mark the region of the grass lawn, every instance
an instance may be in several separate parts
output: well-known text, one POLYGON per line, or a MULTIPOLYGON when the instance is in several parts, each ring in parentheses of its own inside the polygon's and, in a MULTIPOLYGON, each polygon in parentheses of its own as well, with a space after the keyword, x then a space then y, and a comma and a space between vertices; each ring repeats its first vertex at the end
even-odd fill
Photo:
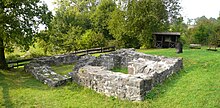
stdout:
POLYGON ((125 74, 128 74, 128 68, 114 68, 110 71, 123 73, 125 74))
POLYGON ((53 69, 51 70, 55 70, 53 71, 61 75, 67 75, 70 71, 71 73, 75 64, 68 64, 68 65, 54 66, 50 67, 53 69))
POLYGON ((83 108, 90 107, 88 108, 106 107, 139 108, 203 108, 220 108, 220 49, 216 52, 210 52, 205 49, 197 50, 185 49, 183 54, 176 54, 174 49, 154 49, 150 50, 138 50, 138 51, 150 54, 161 55, 173 57, 183 57, 184 63, 184 70, 168 79, 162 84, 154 88, 146 97, 145 101, 141 102, 134 102, 124 101, 111 97, 107 97, 103 94, 99 94, 94 91, 77 85, 73 83, 70 83, 65 86, 54 88, 49 87, 41 83, 35 79, 29 74, 24 72, 21 68, 9 71, 0 71, 0 107, 14 108, 28 108, 32 107, 43 108, 61 108, 78 107, 83 108))
POLYGON ((108 54, 110 52, 105 52, 107 53, 102 53, 92 54, 90 55, 97 57, 101 55, 102 54, 108 54))

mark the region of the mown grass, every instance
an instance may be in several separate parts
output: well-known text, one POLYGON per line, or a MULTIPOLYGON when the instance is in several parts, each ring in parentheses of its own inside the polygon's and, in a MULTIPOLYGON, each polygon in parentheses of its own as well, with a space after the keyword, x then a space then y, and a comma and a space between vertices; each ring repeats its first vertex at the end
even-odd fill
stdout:
POLYGON ((107 53, 102 53, 90 54, 93 56, 97 57, 101 55, 102 54, 108 54, 110 52, 105 52, 107 53))
POLYGON ((139 50, 139 51, 150 54, 162 55, 166 56, 175 57, 182 57, 184 61, 184 69, 179 73, 174 75, 163 83, 154 88, 146 97, 145 101, 141 102, 134 102, 124 101, 111 97, 106 97, 105 95, 96 93, 92 90, 79 86, 73 83, 70 83, 65 86, 54 88, 49 87, 41 83, 35 79, 29 74, 25 73, 22 69, 18 69, 9 71, 0 71, 0 107, 19 108, 28 108, 32 107, 43 108, 61 108, 76 107, 87 108, 85 107, 94 108, 112 107, 131 108, 197 108, 220 108, 220 51, 214 52, 210 52, 205 49, 197 50, 186 49, 183 54, 176 54, 174 49, 154 49, 152 50, 139 50))
POLYGON ((75 64, 69 64, 67 65, 53 66, 51 66, 52 70, 57 73, 61 75, 67 75, 68 73, 73 71, 73 68, 75 64))
POLYGON ((128 68, 114 68, 110 71, 123 73, 125 74, 128 74, 128 68))

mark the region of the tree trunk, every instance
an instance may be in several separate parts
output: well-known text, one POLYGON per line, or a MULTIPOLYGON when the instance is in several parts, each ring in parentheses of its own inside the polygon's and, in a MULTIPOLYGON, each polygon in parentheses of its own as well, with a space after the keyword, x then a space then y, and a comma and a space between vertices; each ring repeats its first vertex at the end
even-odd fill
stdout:
POLYGON ((8 69, 8 66, 6 62, 4 51, 4 45, 3 40, 0 36, 0 69, 8 69))

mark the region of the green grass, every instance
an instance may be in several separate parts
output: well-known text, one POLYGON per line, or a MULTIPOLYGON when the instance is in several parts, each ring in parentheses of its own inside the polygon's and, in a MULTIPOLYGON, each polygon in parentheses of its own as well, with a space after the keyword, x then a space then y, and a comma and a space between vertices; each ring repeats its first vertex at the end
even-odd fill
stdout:
POLYGON ((71 73, 75 64, 69 64, 67 65, 55 66, 51 66, 52 70, 57 73, 61 75, 67 75, 70 71, 71 73))
POLYGON ((128 74, 128 68, 114 68, 110 71, 116 72, 120 72, 126 74, 128 74))
POLYGON ((102 53, 92 54, 90 55, 97 57, 101 55, 102 54, 108 54, 110 52, 105 52, 107 53, 102 53))
POLYGON ((155 87, 146 97, 145 101, 141 102, 134 102, 124 101, 110 97, 106 97, 105 95, 97 93, 94 91, 77 85, 73 83, 70 83, 65 86, 54 88, 49 87, 41 83, 32 76, 21 69, 17 69, 9 71, 0 71, 0 107, 14 108, 28 108, 32 107, 43 108, 66 108, 70 107, 91 108, 95 108, 99 107, 103 108, 107 107, 112 108, 112 107, 129 108, 196 108, 220 108, 220 49, 216 52, 206 51, 206 49, 197 50, 185 49, 183 54, 176 54, 174 49, 154 49, 152 50, 138 50, 140 51, 149 54, 161 55, 173 57, 182 57, 184 61, 184 70, 176 74, 169 78, 162 84, 155 87))

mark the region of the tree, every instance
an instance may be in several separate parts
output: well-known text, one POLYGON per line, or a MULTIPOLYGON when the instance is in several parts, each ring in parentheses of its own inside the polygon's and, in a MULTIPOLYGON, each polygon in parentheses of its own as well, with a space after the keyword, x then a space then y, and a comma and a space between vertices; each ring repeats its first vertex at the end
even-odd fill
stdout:
POLYGON ((181 10, 180 1, 181 0, 162 0, 164 5, 165 5, 168 16, 169 22, 171 23, 176 22, 176 18, 177 19, 182 15, 178 12, 181 10))
POLYGON ((34 36, 37 32, 38 30, 39 24, 47 24, 51 21, 49 21, 52 14, 48 10, 46 4, 41 2, 40 0, 1 0, 0 3, 0 31, 0 69, 7 69, 7 65, 6 63, 4 51, 7 50, 13 50, 13 46, 21 46, 25 48, 23 49, 28 49, 29 47, 33 42, 34 36))
POLYGON ((102 33, 97 33, 94 31, 93 31, 90 29, 91 30, 87 30, 83 35, 81 39, 81 45, 83 49, 95 48, 99 47, 103 47, 105 45, 105 41, 106 41, 102 33))
POLYGON ((196 21, 196 28, 195 26, 193 35, 195 39, 195 42, 198 43, 205 45, 207 45, 211 40, 212 42, 214 35, 215 37, 214 30, 214 24, 216 21, 212 19, 208 19, 204 16, 197 18, 196 21))
POLYGON ((114 38, 113 37, 109 32, 108 27, 108 22, 110 18, 111 12, 113 12, 115 10, 116 6, 116 4, 111 0, 101 0, 101 2, 97 7, 94 13, 94 14, 91 15, 92 25, 93 30, 95 30, 97 32, 102 33, 105 37, 105 38, 109 40, 114 38))
POLYGON ((112 34, 112 35, 115 40, 113 44, 117 46, 115 47, 126 47, 125 44, 127 35, 126 37, 126 27, 125 29, 126 23, 125 19, 126 17, 126 12, 121 10, 119 9, 121 8, 117 8, 112 12, 111 13, 108 23, 108 29, 110 34, 112 34), (117 43, 119 44, 116 44, 117 43))
POLYGON ((133 47, 136 43, 136 48, 138 48, 138 44, 139 44, 145 47, 151 47, 152 41, 152 32, 161 31, 165 30, 167 22, 168 22, 168 15, 164 2, 160 0, 139 0, 141 1, 134 0, 130 0, 128 3, 128 5, 126 15, 126 35, 130 36, 131 37, 131 41, 134 40, 134 45, 130 45, 133 47))
POLYGON ((116 42, 120 41, 125 47, 133 47, 138 48, 142 46, 146 48, 151 47, 152 43, 152 32, 165 31, 169 30, 168 29, 170 24, 176 20, 179 14, 180 7, 179 2, 179 0, 121 0, 115 0, 120 3, 118 5, 117 3, 117 8, 111 13, 111 17, 109 21, 109 25, 108 27, 110 32, 116 40, 116 42))
POLYGON ((49 32, 48 35, 50 38, 49 40, 51 45, 54 46, 54 49, 50 49, 51 51, 60 52, 58 51, 68 52, 81 49, 80 40, 85 31, 92 28, 91 24, 90 15, 95 11, 96 5, 95 0, 57 0, 56 2, 57 8, 55 9, 56 11, 56 15, 52 20, 50 24, 51 27, 48 32, 49 32))

